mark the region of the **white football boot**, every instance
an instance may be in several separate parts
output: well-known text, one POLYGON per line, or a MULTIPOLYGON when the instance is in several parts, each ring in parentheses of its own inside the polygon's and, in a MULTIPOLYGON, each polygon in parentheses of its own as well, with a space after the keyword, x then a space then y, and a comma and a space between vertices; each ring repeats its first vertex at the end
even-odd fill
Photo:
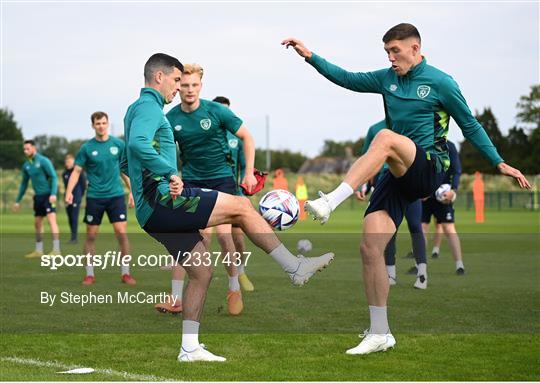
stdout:
POLYGON ((417 276, 417 278, 413 286, 414 288, 419 289, 423 289, 423 290, 427 289, 427 278, 423 275, 419 275, 421 276, 417 276))
POLYGON ((312 216, 314 220, 319 220, 322 225, 327 222, 331 214, 332 210, 327 197, 322 191, 318 192, 320 198, 312 201, 309 200, 305 202, 305 209, 308 213, 308 214, 312 216))
POLYGON ((388 277, 389 279, 389 285, 392 286, 396 285, 397 283, 397 281, 395 277, 388 276, 390 277, 388 277))
POLYGON ((327 253, 323 255, 318 257, 305 257, 299 254, 297 257, 299 261, 297 269, 293 272, 288 272, 292 282, 295 285, 301 286, 307 283, 310 278, 317 272, 320 271, 329 265, 329 264, 334 258, 334 253, 327 253))
POLYGON ((396 343, 395 339, 391 333, 385 334, 372 334, 365 330, 363 334, 360 335, 360 338, 363 338, 359 345, 346 351, 346 354, 353 355, 362 355, 369 354, 374 352, 385 351, 390 348, 394 347, 396 343))
POLYGON ((219 356, 213 354, 205 348, 204 344, 201 344, 201 346, 190 352, 186 352, 182 347, 177 358, 179 362, 200 362, 198 361, 207 362, 225 362, 226 358, 219 356))

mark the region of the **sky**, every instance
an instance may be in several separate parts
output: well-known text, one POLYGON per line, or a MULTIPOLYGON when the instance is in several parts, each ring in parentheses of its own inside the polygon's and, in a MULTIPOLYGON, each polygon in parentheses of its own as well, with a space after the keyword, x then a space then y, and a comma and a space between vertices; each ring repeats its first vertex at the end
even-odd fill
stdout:
MULTIPOLYGON (((128 106, 136 100, 143 83, 143 65, 151 54, 161 52, 176 56, 184 63, 198 63, 204 67, 202 98, 211 99, 219 95, 230 98, 233 110, 251 131, 258 147, 266 147, 265 116, 269 116, 271 149, 294 149, 312 157, 319 152, 325 139, 354 140, 365 135, 369 126, 385 117, 381 95, 355 93, 332 84, 301 59, 292 49, 286 50, 279 43, 286 37, 298 37, 310 49, 331 62, 351 71, 368 71, 390 67, 380 38, 390 27, 401 22, 416 24, 422 36, 422 51, 429 63, 451 75, 458 83, 472 111, 491 107, 503 132, 516 125, 516 104, 520 96, 528 93, 531 85, 539 83, 539 6, 537 2, 259 2, 26 2, 1 2, 1 82, 0 105, 12 110, 27 139, 42 134, 60 135, 72 139, 93 137, 89 116, 95 111, 102 110, 109 113, 113 134, 123 133, 123 117, 128 106)), ((459 142, 463 137, 457 125, 452 122, 449 138, 459 142)), ((166 110, 179 102, 178 96, 166 110)))

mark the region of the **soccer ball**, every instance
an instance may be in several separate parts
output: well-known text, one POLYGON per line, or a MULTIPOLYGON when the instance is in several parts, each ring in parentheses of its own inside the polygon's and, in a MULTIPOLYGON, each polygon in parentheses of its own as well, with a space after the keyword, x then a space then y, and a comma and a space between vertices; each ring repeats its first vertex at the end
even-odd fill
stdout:
POLYGON ((305 254, 312 250, 312 242, 307 239, 301 239, 303 240, 299 240, 297 244, 297 249, 301 254, 305 254))
POLYGON ((451 190, 451 185, 449 184, 442 184, 435 192, 435 196, 438 201, 441 202, 443 201, 443 194, 451 190))
POLYGON ((298 201, 294 195, 287 191, 278 189, 279 190, 273 190, 264 195, 259 202, 259 210, 262 216, 269 224, 273 229, 281 231, 289 229, 297 222, 299 215, 299 205, 298 201))

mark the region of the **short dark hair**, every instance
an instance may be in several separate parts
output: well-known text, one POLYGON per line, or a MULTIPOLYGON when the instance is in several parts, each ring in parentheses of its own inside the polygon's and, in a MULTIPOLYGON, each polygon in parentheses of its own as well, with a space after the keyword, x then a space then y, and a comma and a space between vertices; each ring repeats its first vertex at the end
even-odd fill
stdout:
POLYGON ((64 158, 66 158, 64 159, 70 158, 74 159, 75 158, 73 154, 69 153, 67 153, 64 158))
POLYGON ((95 111, 91 116, 91 120, 92 124, 97 120, 101 119, 105 117, 108 121, 109 119, 107 113, 100 111, 95 111))
POLYGON ((401 23, 391 28, 391 29, 386 32, 382 39, 384 43, 387 43, 394 40, 404 40, 412 37, 416 38, 421 41, 420 35, 417 29, 414 25, 407 23, 401 23))
POLYGON ((149 58, 144 67, 144 77, 146 82, 151 81, 155 73, 160 70, 167 74, 171 73, 174 67, 178 68, 182 73, 184 69, 182 63, 176 58, 163 53, 156 53, 149 58))
POLYGON ((230 106, 230 101, 227 97, 221 96, 216 96, 212 101, 229 106, 230 106))
POLYGON ((28 139, 24 141, 23 145, 25 144, 29 144, 33 146, 36 146, 36 144, 34 140, 32 139, 28 139))

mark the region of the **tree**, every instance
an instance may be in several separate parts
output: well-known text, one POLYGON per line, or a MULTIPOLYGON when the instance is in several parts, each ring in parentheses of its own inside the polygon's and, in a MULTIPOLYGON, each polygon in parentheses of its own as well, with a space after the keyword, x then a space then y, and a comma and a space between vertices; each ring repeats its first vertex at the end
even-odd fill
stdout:
POLYGON ((62 168, 64 164, 64 158, 68 151, 68 141, 65 137, 57 136, 39 135, 34 138, 39 152, 50 159, 53 164, 55 168, 62 168))
MULTIPOLYGON (((483 173, 494 174, 496 173, 496 168, 474 147, 472 143, 465 139, 460 145, 460 157, 462 164, 463 172, 472 174, 476 171, 479 171, 483 173)), ((475 117, 483 127, 500 154, 504 158, 503 154, 505 151, 505 140, 498 126, 497 121, 490 107, 486 107, 481 114, 476 113, 475 117)))
POLYGON ((506 138, 506 147, 504 155, 504 160, 519 169, 524 173, 528 173, 532 170, 531 155, 532 148, 529 141, 529 138, 526 133, 522 128, 514 127, 510 129, 506 138))
MULTIPOLYGON (((300 168, 307 158, 306 156, 299 152, 293 152, 289 150, 271 150, 271 170, 282 168, 295 172, 300 168)), ((266 150, 257 149, 255 155, 255 168, 262 170, 266 170, 266 150)))
POLYGON ((13 113, 7 109, 0 108, 0 168, 7 169, 17 168, 21 166, 24 160, 24 155, 22 151, 23 140, 23 136, 21 128, 19 128, 17 122, 15 121, 13 113))
POLYGON ((518 121, 527 124, 532 125, 533 128, 540 128, 540 85, 533 85, 529 94, 520 97, 520 101, 518 102, 516 106, 518 109, 517 117, 518 121))

